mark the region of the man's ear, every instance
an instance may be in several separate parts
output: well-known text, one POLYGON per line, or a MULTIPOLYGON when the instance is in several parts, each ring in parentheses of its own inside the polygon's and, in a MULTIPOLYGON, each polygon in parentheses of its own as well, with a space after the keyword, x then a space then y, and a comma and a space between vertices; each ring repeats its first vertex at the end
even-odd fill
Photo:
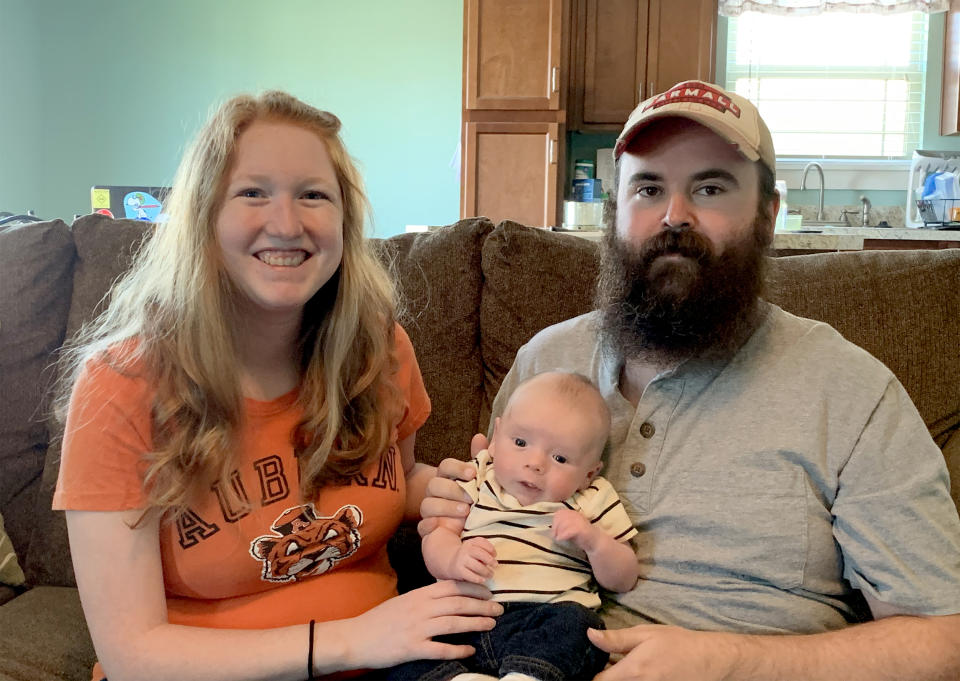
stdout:
POLYGON ((774 195, 772 199, 769 203, 770 212, 769 213, 769 220, 768 231, 772 240, 773 234, 775 229, 776 221, 781 201, 781 197, 779 192, 774 192, 774 195))

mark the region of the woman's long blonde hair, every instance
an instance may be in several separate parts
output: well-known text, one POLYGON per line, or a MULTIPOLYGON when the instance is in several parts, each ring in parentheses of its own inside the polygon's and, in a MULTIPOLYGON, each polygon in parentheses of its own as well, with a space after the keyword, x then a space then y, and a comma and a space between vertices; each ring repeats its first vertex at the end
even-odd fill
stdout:
POLYGON ((89 358, 99 358, 120 371, 141 370, 157 391, 152 406, 153 451, 144 454, 148 464, 145 482, 150 510, 180 513, 218 483, 222 493, 232 494, 229 478, 234 467, 243 410, 236 345, 235 303, 238 294, 223 267, 214 229, 239 135, 255 121, 289 122, 314 132, 324 141, 335 168, 343 199, 343 257, 338 271, 306 305, 298 343, 300 377, 299 402, 304 415, 290 438, 300 462, 301 490, 308 498, 327 482, 344 481, 385 450, 396 422, 399 391, 392 382, 395 300, 391 279, 369 248, 364 231, 369 208, 361 177, 339 136, 340 120, 283 92, 269 91, 259 96, 239 95, 224 103, 201 130, 179 166, 166 208, 169 218, 140 249, 129 272, 112 287, 107 309, 72 341, 63 359, 66 365, 58 398, 58 414, 64 418, 73 384, 89 358))

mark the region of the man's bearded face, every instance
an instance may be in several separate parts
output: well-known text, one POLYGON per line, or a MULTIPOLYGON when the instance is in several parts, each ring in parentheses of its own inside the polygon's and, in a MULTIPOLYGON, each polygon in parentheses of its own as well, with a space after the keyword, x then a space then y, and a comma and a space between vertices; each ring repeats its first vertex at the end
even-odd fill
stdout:
POLYGON ((608 221, 598 289, 598 306, 603 314, 603 338, 623 357, 673 362, 692 355, 714 352, 731 352, 742 342, 755 323, 756 302, 762 291, 764 255, 770 242, 769 225, 770 217, 765 206, 759 206, 751 229, 742 233, 746 235, 724 245, 722 255, 717 255, 710 241, 691 228, 666 228, 635 247, 619 240, 614 229, 615 219, 608 221))

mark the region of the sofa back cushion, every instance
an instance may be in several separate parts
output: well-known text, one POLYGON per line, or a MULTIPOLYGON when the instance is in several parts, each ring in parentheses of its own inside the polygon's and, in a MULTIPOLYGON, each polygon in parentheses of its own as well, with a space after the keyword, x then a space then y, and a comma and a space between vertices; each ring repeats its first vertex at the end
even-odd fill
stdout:
POLYGON ((480 415, 479 432, 486 432, 493 400, 505 375, 512 365, 517 350, 542 328, 592 310, 595 282, 599 261, 597 244, 573 235, 529 227, 510 221, 502 221, 484 242, 482 256, 484 283, 480 310, 481 330, 481 348, 485 372, 484 398, 480 415))
POLYGON ((417 434, 416 449, 418 459, 434 465, 445 457, 469 455, 469 440, 479 426, 477 417, 484 393, 484 368, 480 348, 481 269, 480 260, 481 246, 494 225, 485 218, 471 218, 428 232, 404 234, 383 240, 374 240, 382 259, 393 272, 400 298, 401 323, 410 336, 433 408, 431 416, 417 434))
MULTIPOLYGON (((143 238, 152 228, 151 224, 133 220, 117 220, 101 215, 93 214, 77 219, 71 227, 76 255, 66 333, 69 338, 85 323, 94 318, 102 309, 104 297, 113 282, 129 267, 132 257, 143 238)), ((50 444, 47 450, 42 481, 33 515, 31 541, 24 568, 29 583, 60 586, 74 586, 75 582, 69 552, 64 513, 51 510, 53 491, 58 473, 63 427, 54 419, 49 419, 50 444)))
POLYGON ((828 322, 848 339, 867 350, 891 369, 905 387, 934 438, 943 451, 950 474, 953 499, 960 506, 960 295, 960 249, 928 250, 861 251, 798 256, 773 259, 769 273, 770 299, 793 313, 828 322))
POLYGON ((3 227, 0 233, 0 374, 3 388, 0 392, 0 511, 13 546, 22 560, 27 553, 34 521, 34 510, 48 439, 46 419, 49 405, 44 395, 53 378, 52 365, 54 354, 64 337, 71 292, 75 250, 68 226, 61 219, 45 222, 3 227))
MULTIPOLYGON (((768 299, 791 312, 828 323, 890 367, 904 385, 944 453, 951 472, 954 500, 960 505, 960 364, 957 348, 960 330, 960 249, 939 250, 863 251, 818 254, 768 259, 768 299)), ((483 246, 484 285, 481 306, 481 343, 485 372, 485 397, 481 428, 485 432, 491 403, 520 346, 544 326, 590 311, 598 265, 599 244, 571 236, 503 221, 490 235, 483 246)))
POLYGON ((771 259, 768 277, 769 300, 798 315, 826 321, 849 340, 870 352, 892 370, 907 390, 935 438, 958 426, 960 403, 960 249, 930 250, 858 251, 809 255, 771 259))

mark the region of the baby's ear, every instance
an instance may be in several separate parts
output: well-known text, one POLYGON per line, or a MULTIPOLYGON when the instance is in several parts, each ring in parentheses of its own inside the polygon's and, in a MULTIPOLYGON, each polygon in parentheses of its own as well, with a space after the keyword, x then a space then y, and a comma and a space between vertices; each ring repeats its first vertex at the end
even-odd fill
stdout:
POLYGON ((497 430, 499 426, 500 422, 500 416, 494 419, 494 424, 489 441, 487 443, 487 448, 488 452, 492 455, 494 454, 494 447, 497 437, 496 439, 497 430))
POLYGON ((602 461, 597 463, 597 465, 587 473, 586 481, 583 487, 586 488, 592 481, 600 471, 603 465, 602 461))

